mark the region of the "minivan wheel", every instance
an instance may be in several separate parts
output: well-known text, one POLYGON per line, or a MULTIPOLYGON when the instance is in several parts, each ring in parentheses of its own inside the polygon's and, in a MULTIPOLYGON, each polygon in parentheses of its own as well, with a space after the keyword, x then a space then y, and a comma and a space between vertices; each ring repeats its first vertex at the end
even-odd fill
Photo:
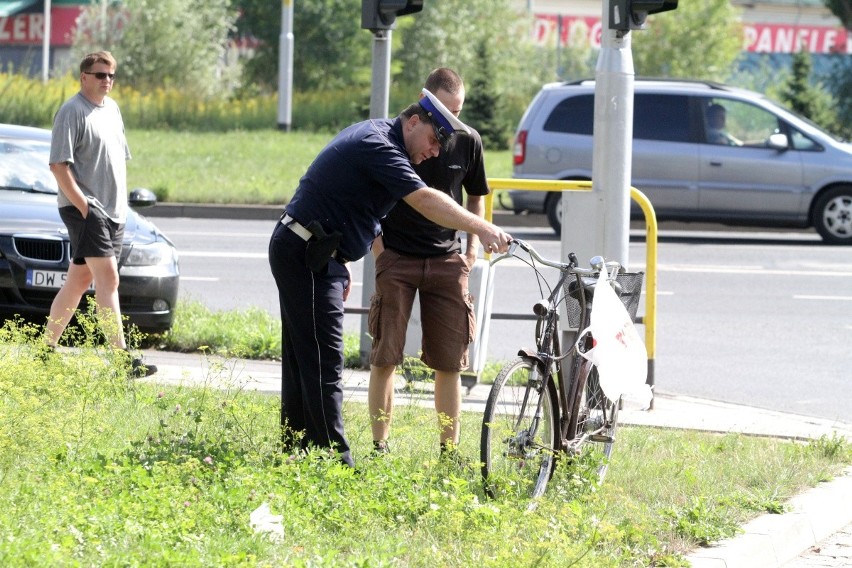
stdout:
POLYGON ((562 197, 561 193, 556 192, 549 195, 546 201, 546 213, 549 224, 553 229, 558 237, 561 235, 562 213, 562 204, 561 206, 562 197))
POLYGON ((830 189, 819 196, 814 206, 813 223, 817 231, 826 243, 852 245, 852 186, 842 185, 830 189))

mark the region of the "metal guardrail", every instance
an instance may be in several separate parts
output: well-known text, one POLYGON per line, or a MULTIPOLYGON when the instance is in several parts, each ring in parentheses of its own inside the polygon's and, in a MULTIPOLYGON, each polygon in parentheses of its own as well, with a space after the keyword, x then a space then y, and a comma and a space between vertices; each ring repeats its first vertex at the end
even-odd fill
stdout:
MULTIPOLYGON (((647 384, 653 386, 655 381, 656 323, 657 269, 657 221, 654 209, 649 199, 638 189, 631 187, 631 198, 639 205, 643 212, 646 226, 646 299, 644 316, 636 320, 645 326, 645 343, 648 356, 648 367, 647 384)), ((491 190, 504 189, 517 189, 539 191, 592 191, 592 181, 516 179, 512 178, 489 178, 488 183, 491 190)), ((493 211, 494 191, 485 198, 485 217, 490 223, 493 219, 493 211)), ((491 314, 491 319, 525 319, 525 316, 510 314, 491 314)), ((490 258, 490 254, 486 254, 486 258, 490 258)), ((653 408, 653 398, 650 406, 653 408)))

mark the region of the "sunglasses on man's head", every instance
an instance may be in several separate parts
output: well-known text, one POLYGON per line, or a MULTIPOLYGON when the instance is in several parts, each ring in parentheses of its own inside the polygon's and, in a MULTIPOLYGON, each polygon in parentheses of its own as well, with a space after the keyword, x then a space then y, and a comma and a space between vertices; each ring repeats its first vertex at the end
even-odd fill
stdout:
POLYGON ((103 80, 108 78, 113 81, 115 77, 115 73, 99 72, 93 72, 85 71, 82 73, 95 76, 99 80, 103 80))

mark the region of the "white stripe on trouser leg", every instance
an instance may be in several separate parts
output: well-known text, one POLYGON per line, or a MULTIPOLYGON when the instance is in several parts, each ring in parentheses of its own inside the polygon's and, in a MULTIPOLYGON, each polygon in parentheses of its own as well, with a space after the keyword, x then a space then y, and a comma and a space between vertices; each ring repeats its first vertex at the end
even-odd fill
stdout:
POLYGON ((326 437, 330 446, 332 443, 331 437, 327 427, 327 420, 325 415, 324 400, 323 378, 322 374, 323 370, 322 363, 321 346, 317 336, 316 313, 316 289, 315 274, 310 270, 312 286, 312 319, 313 335, 317 349, 317 368, 319 376, 320 396, 320 405, 322 416, 323 425, 326 432, 326 437))

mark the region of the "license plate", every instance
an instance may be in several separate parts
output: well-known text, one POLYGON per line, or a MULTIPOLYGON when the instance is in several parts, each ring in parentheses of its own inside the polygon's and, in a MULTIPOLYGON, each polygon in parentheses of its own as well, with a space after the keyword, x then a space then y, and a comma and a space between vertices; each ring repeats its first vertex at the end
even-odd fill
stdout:
POLYGON ((56 271, 33 269, 27 269, 26 286, 30 288, 49 288, 58 289, 63 285, 67 277, 67 272, 61 271, 56 271))

